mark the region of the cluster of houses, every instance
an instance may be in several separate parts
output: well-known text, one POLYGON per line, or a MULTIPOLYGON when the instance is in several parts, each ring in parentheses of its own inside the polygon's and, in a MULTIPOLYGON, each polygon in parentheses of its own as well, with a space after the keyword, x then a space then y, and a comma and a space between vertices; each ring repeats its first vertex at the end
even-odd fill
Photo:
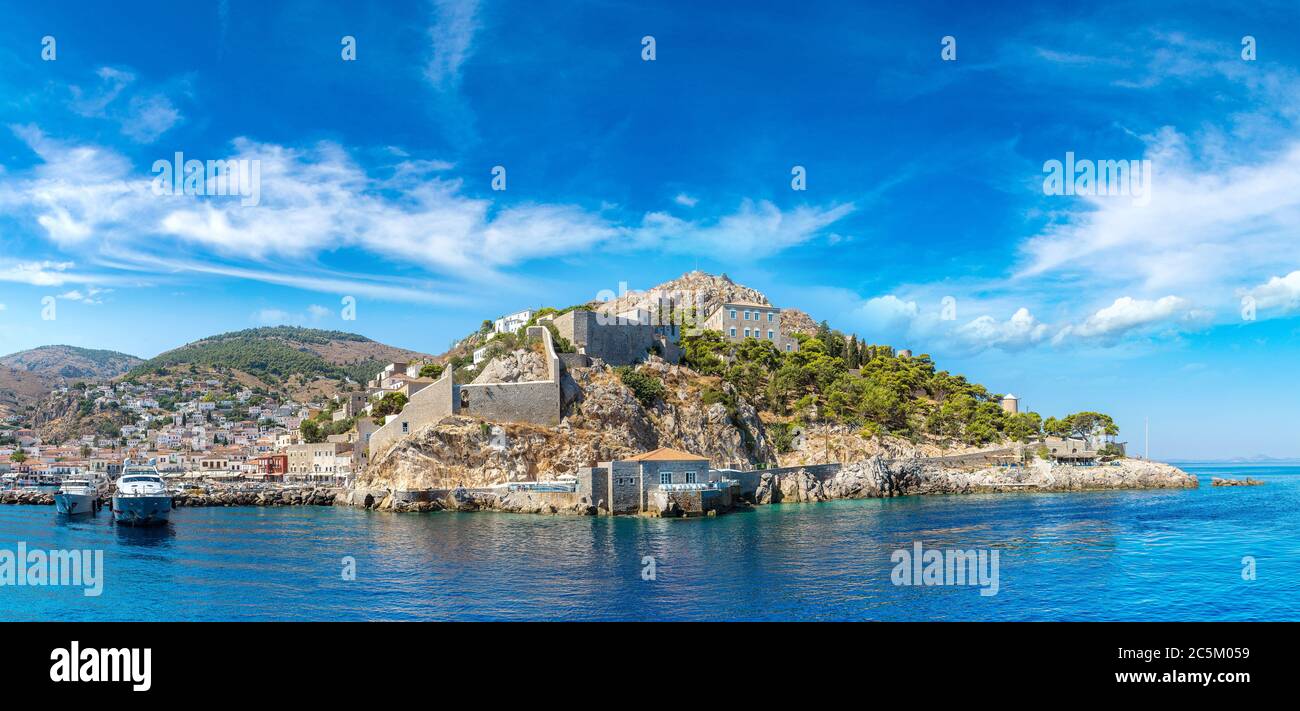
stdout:
POLYGON ((89 412, 113 410, 132 421, 111 433, 86 434, 69 441, 48 444, 32 429, 18 426, 0 427, 0 484, 53 484, 70 474, 93 473, 108 480, 119 475, 125 462, 152 462, 166 478, 181 479, 345 484, 356 469, 356 449, 349 440, 312 445, 302 443, 300 424, 325 404, 270 400, 246 388, 214 379, 198 380, 186 378, 175 387, 126 382, 59 388, 58 394, 78 396, 79 405, 89 412))

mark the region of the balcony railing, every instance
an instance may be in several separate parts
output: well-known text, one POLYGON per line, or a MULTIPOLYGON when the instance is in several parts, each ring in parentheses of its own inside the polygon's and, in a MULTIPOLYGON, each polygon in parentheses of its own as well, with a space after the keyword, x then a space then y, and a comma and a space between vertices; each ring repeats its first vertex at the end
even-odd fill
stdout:
POLYGON ((680 483, 660 484, 658 489, 666 491, 688 491, 719 490, 727 488, 736 482, 732 480, 725 479, 716 481, 692 483, 680 483))

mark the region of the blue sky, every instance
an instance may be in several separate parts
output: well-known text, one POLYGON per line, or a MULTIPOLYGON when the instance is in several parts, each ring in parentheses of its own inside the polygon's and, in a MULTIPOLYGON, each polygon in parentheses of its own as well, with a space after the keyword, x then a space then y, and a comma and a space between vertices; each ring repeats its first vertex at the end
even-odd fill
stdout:
POLYGON ((1297 415, 1300 291, 1300 8, 1293 2, 1259 2, 1243 7, 1188 3, 983 4, 699 3, 426 1, 402 3, 20 3, 4 1, 0 13, 0 352, 59 342, 151 355, 212 333, 283 322, 350 330, 396 345, 437 353, 480 321, 520 307, 578 303, 619 287, 645 288, 695 268, 722 273, 874 342, 912 348, 1047 415, 1098 408, 1114 414, 1128 440, 1140 450, 1144 418, 1151 420, 1153 457, 1300 456, 1297 415), (152 165, 178 152, 189 158, 258 160, 261 199, 154 194, 152 165), (1044 163, 1071 154, 1091 160, 1150 160, 1150 197, 1044 194, 1044 163), (792 190, 791 169, 806 168, 807 190, 792 190), (944 36, 956 38, 956 61, 940 58, 944 36), (356 298, 356 321, 341 319, 342 298, 356 298), (344 36, 356 38, 356 61, 341 59, 344 36), (506 190, 492 190, 493 167, 506 168, 506 190), (646 35, 655 38, 655 61, 642 61, 646 35), (55 61, 41 58, 46 36, 54 38, 55 61), (1254 37, 1255 60, 1242 58, 1245 36, 1254 37), (42 319, 45 297, 54 297, 55 319, 42 319))

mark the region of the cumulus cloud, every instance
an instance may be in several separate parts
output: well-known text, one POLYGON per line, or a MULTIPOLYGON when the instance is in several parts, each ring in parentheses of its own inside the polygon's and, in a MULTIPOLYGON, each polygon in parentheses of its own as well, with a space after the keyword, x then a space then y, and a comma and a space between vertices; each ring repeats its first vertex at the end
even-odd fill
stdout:
POLYGON ((859 309, 860 315, 864 317, 868 324, 883 328, 909 322, 917 317, 919 313, 919 308, 916 301, 906 301, 892 294, 869 299, 859 309))
POLYGON ((1248 290, 1246 294, 1254 299, 1256 308, 1260 310, 1275 309, 1279 310, 1283 313, 1290 313, 1300 308, 1300 270, 1295 270, 1283 276, 1273 276, 1264 283, 1248 290))
POLYGON ((693 207, 698 203, 698 199, 683 192, 676 195, 673 202, 686 207, 693 207))
POLYGON ((1021 307, 1007 321, 1000 321, 989 315, 983 315, 957 328, 956 335, 969 346, 979 350, 990 348, 998 348, 1008 351, 1019 351, 1035 345, 1047 339, 1050 328, 1036 319, 1027 308, 1021 307))
POLYGON ((1054 337, 1054 342, 1061 342, 1070 337, 1085 339, 1113 339, 1127 332, 1176 319, 1186 320, 1196 315, 1186 299, 1170 295, 1154 300, 1136 299, 1126 296, 1115 299, 1112 304, 1093 313, 1080 324, 1067 326, 1054 337))

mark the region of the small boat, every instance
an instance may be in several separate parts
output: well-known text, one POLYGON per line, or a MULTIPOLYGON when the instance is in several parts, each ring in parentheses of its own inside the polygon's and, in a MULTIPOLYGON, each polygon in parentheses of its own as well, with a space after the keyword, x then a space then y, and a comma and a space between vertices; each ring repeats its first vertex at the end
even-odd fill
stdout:
POLYGON ((99 509, 98 488, 94 479, 86 475, 70 475, 63 480, 59 490, 54 496, 57 514, 74 515, 93 513, 99 509))
POLYGON ((112 498, 112 510, 114 522, 129 525, 159 525, 167 522, 172 506, 172 498, 156 469, 150 466, 130 466, 125 468, 117 482, 115 492, 112 498))

